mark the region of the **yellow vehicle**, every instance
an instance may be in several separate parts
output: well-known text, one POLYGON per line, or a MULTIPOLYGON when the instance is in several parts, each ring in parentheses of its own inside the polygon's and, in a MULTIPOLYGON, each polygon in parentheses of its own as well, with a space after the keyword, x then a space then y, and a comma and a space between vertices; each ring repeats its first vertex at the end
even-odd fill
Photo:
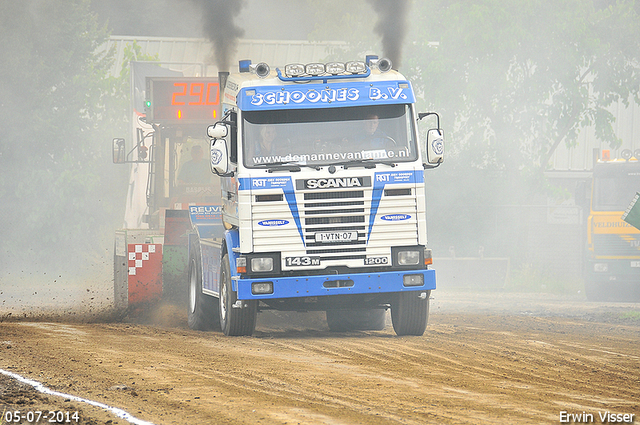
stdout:
POLYGON ((589 215, 587 222, 587 243, 585 267, 585 290, 588 299, 592 301, 640 301, 640 231, 621 218, 638 190, 640 192, 640 150, 636 150, 634 157, 630 150, 623 150, 621 159, 609 160, 606 150, 602 159, 598 159, 594 164, 589 215))

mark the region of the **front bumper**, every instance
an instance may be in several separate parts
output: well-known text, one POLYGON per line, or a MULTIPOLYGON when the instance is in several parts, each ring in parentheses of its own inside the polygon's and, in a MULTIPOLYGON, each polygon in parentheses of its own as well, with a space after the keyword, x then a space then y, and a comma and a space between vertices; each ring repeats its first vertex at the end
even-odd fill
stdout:
POLYGON ((315 297, 335 295, 387 293, 413 291, 424 291, 436 289, 435 270, 408 270, 406 271, 399 271, 375 273, 362 273, 331 275, 303 276, 275 278, 247 279, 234 279, 234 286, 239 300, 246 300, 279 299, 301 297, 315 297), (273 282, 273 292, 269 294, 252 294, 252 283, 273 282), (404 286, 403 281, 404 275, 423 275, 423 284, 418 286, 404 286))
POLYGON ((634 282, 640 284, 640 258, 631 258, 629 259, 589 259, 586 263, 586 276, 590 281, 599 283, 618 282, 634 282), (602 271, 595 271, 597 263, 601 267, 607 267, 602 271))

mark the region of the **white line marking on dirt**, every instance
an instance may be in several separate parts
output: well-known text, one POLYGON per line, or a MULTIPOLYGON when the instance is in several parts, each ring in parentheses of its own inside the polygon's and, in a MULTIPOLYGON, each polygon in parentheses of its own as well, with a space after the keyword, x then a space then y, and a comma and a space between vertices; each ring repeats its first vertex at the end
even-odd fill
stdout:
POLYGON ((127 412, 121 409, 109 406, 99 402, 52 390, 46 387, 42 384, 36 381, 28 379, 14 373, 0 369, 0 373, 15 379, 23 383, 33 386, 38 391, 45 394, 66 398, 78 402, 84 403, 106 410, 110 412, 119 418, 126 420, 131 423, 137 425, 154 425, 153 423, 139 419, 131 415, 127 412))

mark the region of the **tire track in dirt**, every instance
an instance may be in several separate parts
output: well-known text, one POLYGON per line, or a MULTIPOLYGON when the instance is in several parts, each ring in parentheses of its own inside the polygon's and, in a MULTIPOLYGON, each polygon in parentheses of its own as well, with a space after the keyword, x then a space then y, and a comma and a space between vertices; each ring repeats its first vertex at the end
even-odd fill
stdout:
POLYGON ((391 330, 337 334, 324 331, 291 331, 263 328, 254 337, 233 338, 185 329, 128 324, 0 323, 1 339, 11 340, 12 349, 0 348, 0 369, 10 365, 12 372, 24 371, 34 379, 41 375, 47 386, 117 406, 153 423, 283 423, 287 422, 351 424, 532 423, 557 423, 559 410, 588 411, 608 409, 615 412, 640 413, 640 398, 637 342, 640 338, 640 327, 627 327, 565 319, 510 316, 454 315, 435 314, 424 337, 394 337, 391 330))
MULTIPOLYGON (((448 336, 446 343, 448 349, 439 351, 438 345, 431 346, 428 352, 406 345, 401 347, 396 357, 376 343, 355 343, 343 345, 337 348, 330 344, 326 347, 321 343, 305 347, 323 355, 336 355, 355 362, 359 358, 367 358, 383 366, 392 362, 397 358, 402 358, 404 366, 418 366, 428 362, 437 364, 440 371, 440 377, 450 374, 456 376, 465 375, 468 379, 477 381, 503 379, 504 383, 498 388, 519 391, 535 387, 536 391, 556 394, 568 404, 573 400, 582 400, 580 393, 585 385, 589 385, 601 375, 606 374, 613 383, 600 382, 599 386, 601 390, 621 393, 622 397, 629 399, 630 395, 620 388, 620 384, 628 380, 630 368, 626 367, 620 368, 608 363, 606 358, 600 356, 594 357, 592 353, 575 353, 561 341, 545 342, 550 336, 544 335, 545 341, 540 341, 540 335, 545 333, 545 329, 536 329, 524 339, 512 332, 498 331, 487 331, 479 338, 481 333, 478 328, 460 328, 458 332, 449 329, 439 333, 436 326, 435 333, 448 336), (457 357, 451 356, 454 352, 467 353, 466 356, 457 357), (572 390, 571 392, 557 392, 554 388, 562 388, 572 390), (480 353, 483 362, 478 362, 476 353, 480 353), (574 379, 576 374, 582 379, 574 379), (545 373, 536 373, 542 369, 545 373)), ((540 327, 541 324, 534 321, 533 327, 540 327)), ((542 325, 550 325, 546 321, 542 325)))
MULTIPOLYGON (((227 391, 233 393, 242 391, 247 392, 260 393, 262 398, 269 396, 287 400, 306 405, 318 405, 324 408, 362 410, 362 406, 367 401, 356 397, 351 397, 339 392, 318 392, 317 384, 301 382, 289 379, 280 379, 264 374, 259 377, 254 376, 244 368, 237 365, 228 372, 214 369, 204 364, 195 364, 189 369, 179 366, 187 353, 178 349, 178 353, 174 355, 155 356, 152 352, 161 350, 166 343, 154 337, 141 335, 137 338, 151 345, 147 351, 146 361, 157 364, 155 369, 165 375, 171 375, 178 374, 182 376, 189 375, 198 377, 206 382, 198 384, 219 388, 224 387, 227 391)), ((126 358, 134 358, 136 353, 133 349, 126 352, 124 348, 110 348, 104 350, 105 357, 111 357, 117 353, 117 355, 111 363, 115 366, 126 358)), ((188 349, 192 357, 201 349, 206 351, 211 348, 212 343, 206 340, 198 340, 188 349)), ((369 414, 392 420, 401 419, 380 409, 368 406, 369 414)), ((137 382, 142 375, 136 372, 136 368, 133 364, 127 368, 121 369, 137 382)), ((229 351, 228 356, 232 356, 237 349, 232 340, 224 339, 227 344, 232 343, 224 349, 229 351)), ((325 360, 322 370, 332 366, 332 360, 325 360)), ((110 347, 114 346, 121 337, 119 336, 108 343, 110 347)), ((326 369, 314 374, 326 376, 326 369)), ((179 382, 167 381, 167 386, 175 385, 179 382)), ((313 374, 312 370, 308 369, 304 372, 313 374)), ((344 367, 337 365, 342 373, 344 367)), ((254 357, 257 353, 250 353, 254 357)), ((241 341, 242 345, 247 341, 241 341)), ((311 369, 317 369, 316 365, 311 369)))
MULTIPOLYGON (((405 345, 395 353, 395 343, 391 349, 387 341, 367 340, 369 342, 362 342, 359 337, 355 342, 341 342, 340 346, 336 347, 323 341, 311 345, 307 344, 307 348, 323 355, 336 355, 356 363, 362 363, 363 358, 371 364, 375 364, 377 373, 383 376, 388 375, 388 380, 398 383, 397 370, 386 370, 384 366, 394 363, 401 364, 408 376, 413 376, 410 380, 406 378, 401 383, 408 384, 414 388, 414 397, 422 396, 425 400, 437 393, 441 396, 444 392, 449 399, 460 399, 473 397, 482 398, 483 403, 487 403, 489 395, 466 390, 461 390, 444 385, 436 387, 436 391, 415 391, 421 387, 420 383, 422 378, 433 379, 433 373, 424 373, 425 365, 424 356, 437 357, 430 353, 425 353, 425 349, 420 349, 405 345), (412 359, 408 361, 405 354, 410 350, 412 359), (412 370, 407 370, 406 365, 408 363, 413 366, 412 370), (420 356, 424 357, 422 361, 418 360, 420 356), (382 368, 378 369, 381 364, 382 368)), ((492 397, 492 404, 497 408, 505 408, 505 403, 503 397, 492 397)), ((457 369, 459 374, 462 362, 454 362, 450 369, 457 369)), ((443 355, 437 358, 446 362, 448 359, 443 355)), ((415 338, 416 343, 425 342, 419 338, 415 338)), ((412 339, 406 339, 406 343, 410 344, 412 339)), ((441 377, 447 374, 440 372, 441 377)), ((475 420, 469 416, 470 421, 475 420)), ((441 362, 436 365, 442 366, 441 362)), ((539 414, 539 410, 534 413, 539 414)))

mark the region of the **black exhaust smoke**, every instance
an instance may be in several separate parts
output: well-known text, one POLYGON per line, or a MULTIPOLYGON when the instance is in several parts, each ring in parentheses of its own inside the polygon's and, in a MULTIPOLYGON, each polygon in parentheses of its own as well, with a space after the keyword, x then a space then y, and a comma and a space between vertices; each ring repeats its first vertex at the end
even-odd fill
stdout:
POLYGON ((368 0, 378 15, 378 21, 374 28, 375 33, 381 36, 382 40, 383 55, 391 60, 395 69, 398 69, 401 63, 402 55, 402 43, 406 35, 407 26, 407 18, 410 4, 410 0, 397 0, 393 1, 385 0, 368 0))
POLYGON ((234 22, 235 18, 239 15, 244 5, 244 0, 191 0, 196 4, 200 6, 203 13, 203 18, 204 30, 206 37, 213 43, 213 61, 217 66, 219 71, 229 71, 230 63, 232 56, 236 51, 239 38, 244 34, 244 30, 236 26, 234 22))

